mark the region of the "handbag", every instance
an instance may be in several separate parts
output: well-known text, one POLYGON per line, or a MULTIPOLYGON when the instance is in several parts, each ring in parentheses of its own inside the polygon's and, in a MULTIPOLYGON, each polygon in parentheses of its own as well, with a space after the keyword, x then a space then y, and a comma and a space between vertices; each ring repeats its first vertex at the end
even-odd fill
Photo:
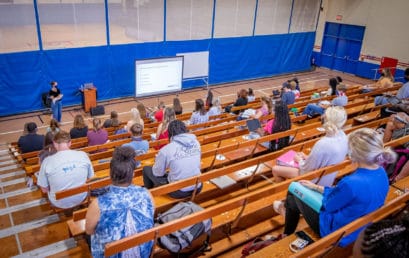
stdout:
POLYGON ((242 250, 242 257, 245 257, 267 246, 277 241, 277 239, 276 238, 272 238, 265 240, 259 237, 256 238, 245 245, 242 250))

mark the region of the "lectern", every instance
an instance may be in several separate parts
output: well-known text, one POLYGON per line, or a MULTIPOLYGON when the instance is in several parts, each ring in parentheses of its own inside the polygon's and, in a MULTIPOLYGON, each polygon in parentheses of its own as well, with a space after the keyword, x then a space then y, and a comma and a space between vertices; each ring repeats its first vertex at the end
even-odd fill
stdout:
POLYGON ((85 112, 90 112, 90 109, 97 106, 96 101, 96 88, 89 88, 83 90, 83 100, 84 108, 85 112))

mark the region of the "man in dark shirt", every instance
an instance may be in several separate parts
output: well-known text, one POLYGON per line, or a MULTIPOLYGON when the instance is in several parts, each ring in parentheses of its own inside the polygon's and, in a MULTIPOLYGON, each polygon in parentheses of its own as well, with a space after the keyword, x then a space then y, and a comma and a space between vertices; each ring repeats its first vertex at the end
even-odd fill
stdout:
POLYGON ((18 145, 22 153, 25 153, 39 150, 43 149, 44 141, 44 135, 38 135, 37 132, 37 127, 36 123, 32 122, 29 122, 26 127, 27 131, 27 135, 24 135, 20 137, 18 141, 18 145))

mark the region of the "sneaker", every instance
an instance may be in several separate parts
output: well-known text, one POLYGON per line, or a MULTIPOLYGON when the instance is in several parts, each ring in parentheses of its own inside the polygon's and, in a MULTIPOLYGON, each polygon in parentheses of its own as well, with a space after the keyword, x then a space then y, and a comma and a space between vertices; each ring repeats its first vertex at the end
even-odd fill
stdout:
POLYGON ((284 218, 285 216, 285 211, 284 202, 282 201, 274 201, 273 204, 273 208, 275 212, 283 216, 284 218))

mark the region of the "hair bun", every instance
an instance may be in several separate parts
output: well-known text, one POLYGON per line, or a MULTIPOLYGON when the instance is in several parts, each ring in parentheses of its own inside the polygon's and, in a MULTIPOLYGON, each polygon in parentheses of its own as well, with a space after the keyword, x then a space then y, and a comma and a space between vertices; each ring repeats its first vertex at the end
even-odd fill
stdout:
POLYGON ((389 147, 386 147, 383 152, 379 154, 377 158, 377 162, 378 164, 382 164, 385 163, 390 164, 395 162, 397 158, 397 154, 389 147))

